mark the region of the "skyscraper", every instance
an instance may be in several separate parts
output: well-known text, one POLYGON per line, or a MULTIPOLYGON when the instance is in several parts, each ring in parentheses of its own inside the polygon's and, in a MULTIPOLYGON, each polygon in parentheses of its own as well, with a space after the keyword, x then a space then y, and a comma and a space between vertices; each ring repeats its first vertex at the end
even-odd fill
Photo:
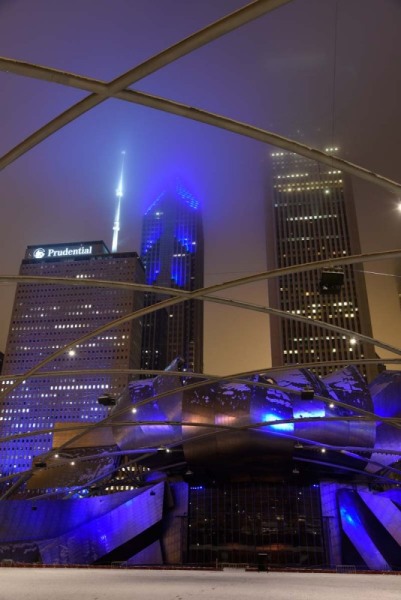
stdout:
MULTIPOLYGON (((143 220, 141 257, 144 264, 147 284, 152 284, 192 291, 203 286, 203 232, 198 200, 180 183, 176 183, 173 189, 163 191, 147 210, 143 220)), ((188 368, 201 372, 203 364, 203 307, 201 301, 190 301, 147 316, 143 321, 142 368, 163 368, 179 355, 184 359, 188 368)), ((162 299, 153 294, 149 294, 145 300, 146 304, 152 304, 162 299)))
MULTIPOLYGON (((268 223, 270 250, 269 254, 273 259, 271 267, 282 267, 361 253, 354 210, 351 183, 341 171, 325 166, 291 153, 280 151, 272 153, 272 172, 273 194, 268 223)), ((371 329, 364 278, 357 264, 344 267, 344 285, 338 294, 323 293, 319 287, 320 271, 309 271, 281 277, 269 286, 270 305, 292 314, 322 321, 371 336, 371 329)), ((351 336, 341 335, 289 319, 272 318, 272 365, 317 362, 337 360, 346 362, 351 359, 374 357, 373 349, 359 343, 351 336)), ((327 148, 330 153, 336 152, 338 148, 327 148)), ((323 375, 328 369, 317 369, 323 375)))
MULTIPOLYGON (((61 347, 109 322, 142 307, 142 294, 128 290, 47 284, 25 283, 17 286, 2 375, 11 377, 4 383, 13 382, 12 375, 24 373, 61 347)), ((128 381, 127 375, 87 375, 34 378, 22 383, 5 397, 0 406, 0 436, 28 433, 32 434, 37 430, 54 427, 59 423, 87 423, 100 421, 107 413, 107 409, 97 403, 98 397, 106 392, 116 396, 124 389, 128 381)), ((144 278, 143 267, 136 252, 111 254, 102 241, 28 247, 20 269, 20 275, 66 277, 80 279, 107 279, 118 281, 143 283, 144 278)), ((121 368, 140 368, 140 321, 134 320, 71 348, 63 355, 49 363, 45 370, 58 371, 121 368)), ((0 461, 3 475, 30 468, 34 457, 52 449, 52 433, 43 433, 32 437, 20 438, 0 445, 0 461)))

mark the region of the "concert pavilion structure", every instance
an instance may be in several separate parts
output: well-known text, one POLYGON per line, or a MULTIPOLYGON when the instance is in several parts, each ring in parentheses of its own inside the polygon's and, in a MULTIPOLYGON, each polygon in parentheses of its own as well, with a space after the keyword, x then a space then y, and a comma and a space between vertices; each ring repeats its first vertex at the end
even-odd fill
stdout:
POLYGON ((38 456, 11 497, 0 502, 0 557, 18 562, 42 562, 46 564, 191 564, 210 565, 218 563, 307 567, 352 564, 365 569, 384 570, 399 569, 401 509, 399 458, 400 454, 401 372, 383 372, 369 387, 353 365, 320 379, 305 369, 277 369, 232 380, 216 380, 179 371, 179 359, 157 378, 131 382, 106 418, 86 430, 54 435, 55 447, 45 455, 38 456))
MULTIPOLYGON (((382 571, 401 570, 401 371, 384 371, 368 385, 355 366, 369 362, 365 357, 348 361, 346 366, 320 378, 303 364, 278 366, 260 373, 256 371, 221 377, 186 371, 179 356, 163 371, 146 371, 152 378, 134 380, 110 395, 108 387, 84 396, 93 418, 60 424, 50 418, 36 427, 8 429, 0 441, 2 445, 34 448, 30 464, 22 469, 9 463, 7 472, 0 475, 0 560, 55 565, 200 565, 239 564, 260 567, 332 568, 343 564, 382 571)), ((191 300, 215 302, 310 324, 304 315, 224 298, 216 293, 240 285, 318 269, 341 269, 356 263, 401 257, 401 249, 367 254, 350 255, 277 269, 190 291, 140 283, 92 276, 84 278, 35 275, 0 276, 0 280, 30 286, 94 288, 99 291, 155 293, 165 298, 155 305, 126 310, 57 344, 28 365, 1 377, 2 419, 21 425, 21 413, 14 415, 12 401, 33 402, 39 411, 42 397, 22 398, 22 391, 31 385, 45 394, 53 393, 52 402, 65 401, 65 394, 78 377, 139 376, 144 372, 129 365, 122 368, 101 364, 89 369, 53 369, 54 365, 64 365, 66 354, 111 331, 156 311, 191 300), (64 389, 49 390, 60 376, 74 382, 64 389)), ((8 166, 30 149, 90 109, 111 98, 136 103, 208 124, 266 143, 364 179, 400 195, 401 185, 338 157, 233 119, 131 89, 137 81, 208 43, 287 3, 291 0, 257 0, 192 35, 108 83, 12 59, 0 59, 0 69, 85 90, 89 95, 0 157, 0 170, 8 166)), ((316 330, 347 336, 400 356, 401 349, 335 323, 314 320, 316 330)), ((400 363, 400 359, 371 359, 370 364, 400 363)), ((335 360, 317 366, 335 368, 335 360)), ((63 324, 72 324, 65 314, 63 324)))

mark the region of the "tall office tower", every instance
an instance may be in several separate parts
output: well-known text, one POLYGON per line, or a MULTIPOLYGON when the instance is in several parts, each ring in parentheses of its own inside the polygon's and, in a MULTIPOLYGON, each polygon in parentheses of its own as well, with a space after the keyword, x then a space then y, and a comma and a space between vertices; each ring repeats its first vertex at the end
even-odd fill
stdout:
POLYGON ((0 375, 2 371, 2 367, 4 358, 4 353, 0 352, 0 375))
MULTIPOLYGON (((9 376, 2 386, 4 391, 14 375, 24 373, 60 348, 71 343, 69 350, 45 366, 43 371, 96 370, 122 368, 140 368, 141 323, 135 319, 77 345, 73 345, 74 340, 109 322, 141 308, 143 301, 142 294, 128 290, 106 288, 32 283, 24 283, 17 286, 2 375, 9 376)), ((128 376, 97 373, 75 376, 62 375, 54 377, 45 376, 24 381, 0 402, 0 437, 18 434, 31 434, 66 423, 82 424, 99 421, 107 415, 107 409, 98 403, 98 397, 105 393, 117 395, 127 386, 128 376)), ((142 264, 136 252, 111 254, 102 241, 29 247, 20 269, 20 275, 63 277, 82 279, 97 279, 144 283, 144 274, 142 264)), ((52 433, 38 433, 38 436, 18 438, 0 445, 0 462, 3 475, 30 468, 34 457, 52 449, 52 433)))
MULTIPOLYGON (((203 286, 203 231, 199 204, 192 194, 178 182, 172 190, 163 191, 148 209, 144 217, 142 235, 142 259, 145 269, 146 283, 192 291, 203 286)), ((189 368, 201 373, 203 365, 203 304, 199 301, 190 301, 171 307, 167 310, 156 312, 144 318, 143 323, 142 352, 142 368, 148 369, 165 368, 176 356, 181 356, 189 368)), ((153 304, 164 298, 150 293, 144 301, 148 304, 153 304)))
MULTIPOLYGON (((272 172, 273 194, 268 222, 270 250, 269 255, 274 258, 271 267, 282 267, 361 253, 360 249, 352 194, 351 183, 341 171, 320 164, 292 153, 272 152, 272 172)), ((323 293, 319 286, 321 271, 309 271, 281 277, 269 286, 270 305, 292 314, 326 322, 371 336, 371 330, 365 283, 360 266, 344 266, 344 284, 338 293, 323 293)), ((348 360, 375 356, 372 348, 359 343, 350 335, 341 335, 293 320, 272 318, 272 359, 273 365, 330 361, 339 360, 346 364, 348 360)), ((325 374, 333 369, 315 369, 320 374, 325 374)), ((332 154, 338 148, 328 148, 332 154)), ((366 373, 370 378, 374 373, 366 373)))

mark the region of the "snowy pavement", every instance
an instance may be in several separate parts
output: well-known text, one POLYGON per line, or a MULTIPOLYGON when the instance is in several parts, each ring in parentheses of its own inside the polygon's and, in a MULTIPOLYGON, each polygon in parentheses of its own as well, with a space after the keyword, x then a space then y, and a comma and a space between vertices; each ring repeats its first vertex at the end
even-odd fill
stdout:
POLYGON ((165 600, 333 600, 393 600, 401 598, 401 577, 389 575, 318 574, 308 573, 248 573, 232 570, 220 572, 192 571, 117 570, 87 569, 0 568, 0 600, 112 600, 154 600, 159 598, 165 600))

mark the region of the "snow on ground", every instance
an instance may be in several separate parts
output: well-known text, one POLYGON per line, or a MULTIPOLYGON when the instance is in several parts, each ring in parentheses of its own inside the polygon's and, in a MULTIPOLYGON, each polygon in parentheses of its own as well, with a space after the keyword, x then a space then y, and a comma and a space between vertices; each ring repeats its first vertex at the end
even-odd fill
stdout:
POLYGON ((222 572, 130 570, 39 568, 0 568, 0 600, 153 600, 157 599, 170 600, 375 600, 394 600, 400 598, 401 577, 386 575, 325 574, 301 573, 246 573, 242 571, 227 570, 222 572))

